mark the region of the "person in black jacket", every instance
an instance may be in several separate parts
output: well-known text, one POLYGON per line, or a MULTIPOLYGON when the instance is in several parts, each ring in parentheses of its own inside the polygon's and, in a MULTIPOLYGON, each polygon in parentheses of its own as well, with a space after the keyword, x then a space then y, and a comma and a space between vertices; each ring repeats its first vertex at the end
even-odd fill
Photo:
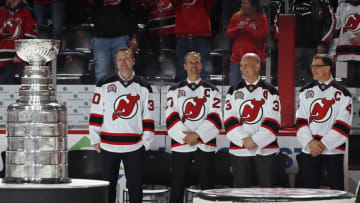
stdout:
POLYGON ((134 52, 137 48, 136 31, 136 22, 134 8, 131 0, 93 0, 93 13, 95 28, 95 37, 93 43, 93 50, 95 65, 95 72, 96 80, 98 81, 102 78, 107 76, 115 70, 117 73, 116 58, 116 51, 122 48, 130 46, 130 47, 134 52))
POLYGON ((308 82, 312 81, 312 75, 310 69, 308 68, 312 61, 312 57, 317 53, 316 49, 320 42, 324 43, 329 43, 335 24, 334 12, 331 5, 328 0, 295 0, 293 8, 296 16, 296 26, 295 59, 296 68, 295 71, 295 86, 301 86, 308 82))

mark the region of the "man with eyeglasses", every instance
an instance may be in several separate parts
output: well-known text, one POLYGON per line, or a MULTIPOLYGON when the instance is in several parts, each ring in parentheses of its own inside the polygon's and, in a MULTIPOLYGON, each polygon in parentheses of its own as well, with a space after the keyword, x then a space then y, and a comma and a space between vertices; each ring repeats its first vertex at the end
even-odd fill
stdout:
POLYGON ((143 154, 145 149, 148 150, 153 139, 154 129, 154 103, 151 86, 137 77, 133 69, 135 63, 135 59, 131 48, 120 48, 116 55, 116 63, 118 68, 118 72, 100 80, 96 85, 90 112, 90 121, 89 126, 90 140, 96 151, 101 154, 103 165, 103 173, 104 179, 110 182, 109 191, 108 190, 109 203, 115 203, 116 195, 116 188, 119 172, 120 163, 123 161, 129 194, 130 203, 142 203, 143 154))
POLYGON ((325 54, 318 54, 313 57, 312 63, 310 67, 312 72, 314 81, 304 86, 300 91, 297 107, 296 117, 297 137, 302 147, 300 170, 302 171, 303 186, 307 188, 319 188, 322 174, 322 168, 326 168, 330 189, 344 190, 344 179, 343 160, 345 149, 345 143, 349 136, 352 120, 352 98, 350 93, 345 86, 338 82, 332 77, 331 72, 333 65, 331 58, 325 54))
POLYGON ((195 179, 202 190, 212 188, 214 185, 213 181, 214 173, 214 153, 216 149, 216 137, 219 133, 221 128, 221 96, 217 88, 213 85, 201 79, 200 77, 202 66, 200 53, 196 52, 190 52, 186 54, 184 68, 187 73, 187 79, 171 87, 167 95, 166 122, 168 134, 171 138, 172 164, 171 193, 170 191, 170 203, 183 203, 184 189, 187 181, 195 182, 191 178, 195 179), (191 177, 190 168, 194 163, 199 172, 194 177, 191 177))

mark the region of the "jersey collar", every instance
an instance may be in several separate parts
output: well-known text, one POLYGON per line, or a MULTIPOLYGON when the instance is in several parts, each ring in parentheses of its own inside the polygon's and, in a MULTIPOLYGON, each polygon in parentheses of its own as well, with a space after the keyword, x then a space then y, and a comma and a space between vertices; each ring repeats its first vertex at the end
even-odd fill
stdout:
POLYGON ((319 89, 322 91, 326 90, 327 89, 334 84, 336 80, 335 81, 331 75, 330 79, 323 83, 320 83, 320 81, 317 81, 319 89))
POLYGON ((253 92, 256 88, 260 86, 262 80, 261 80, 259 76, 258 79, 252 83, 250 83, 245 80, 245 86, 248 90, 249 92, 253 92))
POLYGON ((133 72, 130 78, 126 80, 126 79, 123 78, 119 72, 116 74, 116 75, 121 84, 126 88, 127 87, 135 80, 135 72, 133 72))
POLYGON ((203 82, 203 80, 199 79, 195 82, 193 84, 190 80, 186 79, 185 82, 188 87, 193 90, 197 89, 203 82))

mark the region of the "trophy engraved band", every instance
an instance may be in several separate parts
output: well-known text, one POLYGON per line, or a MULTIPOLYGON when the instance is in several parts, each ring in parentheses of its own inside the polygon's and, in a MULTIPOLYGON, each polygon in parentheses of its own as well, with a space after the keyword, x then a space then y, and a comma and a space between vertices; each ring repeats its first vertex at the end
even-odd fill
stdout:
POLYGON ((15 44, 17 55, 22 59, 30 64, 24 68, 24 74, 21 80, 21 86, 19 90, 19 97, 16 103, 9 105, 7 109, 7 113, 6 136, 7 140, 6 161, 5 165, 6 169, 6 174, 3 182, 8 183, 67 183, 71 182, 68 176, 67 169, 68 165, 67 148, 67 114, 65 106, 57 102, 52 84, 50 69, 46 63, 56 58, 60 45, 60 41, 56 40, 30 39, 16 40, 15 44))

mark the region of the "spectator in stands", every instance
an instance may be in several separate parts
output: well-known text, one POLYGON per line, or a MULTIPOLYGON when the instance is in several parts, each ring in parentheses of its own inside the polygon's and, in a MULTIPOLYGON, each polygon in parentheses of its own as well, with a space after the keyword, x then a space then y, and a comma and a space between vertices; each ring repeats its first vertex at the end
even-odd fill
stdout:
POLYGON ((0 9, 0 72, 0 83, 16 83, 15 77, 16 71, 21 77, 23 68, 23 63, 16 55, 15 45, 14 41, 19 39, 30 38, 35 38, 37 35, 37 30, 36 21, 33 16, 26 4, 19 0, 6 0, 5 4, 5 8, 0 9))
POLYGON ((336 54, 336 61, 341 62, 346 62, 347 66, 347 80, 345 81, 347 85, 355 86, 360 87, 360 81, 359 79, 360 71, 360 25, 359 21, 360 17, 360 0, 351 0, 350 2, 340 3, 336 13, 336 29, 330 55, 335 56, 336 54))
POLYGON ((176 49, 177 59, 177 77, 178 81, 186 80, 186 72, 184 69, 184 57, 188 52, 192 51, 196 51, 200 53, 202 61, 203 67, 201 74, 201 79, 207 79, 207 70, 209 66, 210 60, 210 52, 209 37, 211 37, 210 13, 213 5, 213 0, 181 0, 183 1, 175 0, 166 0, 171 2, 175 6, 176 10, 176 15, 175 32, 177 39, 176 49))
POLYGON ((295 86, 301 86, 308 82, 312 81, 312 75, 310 69, 308 68, 312 61, 312 57, 316 54, 317 50, 317 45, 321 42, 327 42, 331 39, 331 35, 335 25, 335 21, 332 8, 328 0, 295 0, 294 5, 294 12, 296 16, 296 37, 295 48, 295 86))
POLYGON ((271 8, 270 27, 269 32, 270 36, 269 45, 271 52, 271 83, 276 86, 277 86, 278 82, 278 46, 279 26, 279 17, 280 13, 284 13, 284 1, 282 0, 271 0, 271 8))
POLYGON ((51 15, 54 38, 60 40, 63 32, 65 12, 65 0, 34 0, 33 2, 34 6, 34 10, 39 27, 40 26, 48 26, 48 20, 50 19, 50 15, 51 15))
POLYGON ((175 26, 176 12, 175 8, 173 4, 167 0, 157 0, 159 1, 151 0, 144 0, 144 4, 147 9, 150 10, 150 16, 148 24, 150 32, 151 38, 152 48, 155 52, 159 52, 160 49, 164 48, 171 49, 175 49, 176 44, 175 31, 175 26))
POLYGON ((265 42, 268 31, 268 24, 266 15, 263 13, 259 0, 242 0, 241 9, 233 15, 231 19, 230 24, 227 30, 227 35, 233 42, 233 46, 231 59, 230 72, 229 79, 230 85, 236 85, 241 78, 240 66, 240 62, 242 57, 245 53, 255 53, 259 56, 262 63, 265 64, 265 42))
POLYGON ((313 57, 311 68, 313 75, 313 82, 307 84, 300 90, 299 99, 296 115, 297 137, 302 147, 300 171, 302 169, 304 187, 309 188, 320 188, 320 182, 322 174, 322 168, 326 169, 328 179, 327 180, 331 189, 344 190, 344 156, 346 141, 348 139, 352 122, 352 98, 350 93, 345 86, 336 81, 331 75, 331 70, 333 67, 333 63, 330 57, 326 54, 318 54, 313 57))
POLYGON ((95 27, 95 36, 93 44, 93 51, 95 63, 95 72, 97 81, 106 76, 110 75, 113 71, 117 72, 116 59, 116 52, 121 48, 130 46, 133 51, 137 50, 138 46, 136 37, 137 29, 135 18, 134 8, 131 0, 93 0, 93 11, 95 27))
POLYGON ((231 87, 226 96, 224 111, 224 124, 227 137, 230 141, 230 152, 231 156, 234 181, 234 187, 246 187, 253 186, 252 174, 256 175, 259 185, 263 187, 270 187, 275 185, 274 164, 278 150, 277 136, 280 125, 280 105, 279 94, 276 88, 269 83, 259 78, 261 60, 260 57, 253 53, 247 53, 241 58, 240 70, 244 79, 239 82, 236 86, 231 87))

